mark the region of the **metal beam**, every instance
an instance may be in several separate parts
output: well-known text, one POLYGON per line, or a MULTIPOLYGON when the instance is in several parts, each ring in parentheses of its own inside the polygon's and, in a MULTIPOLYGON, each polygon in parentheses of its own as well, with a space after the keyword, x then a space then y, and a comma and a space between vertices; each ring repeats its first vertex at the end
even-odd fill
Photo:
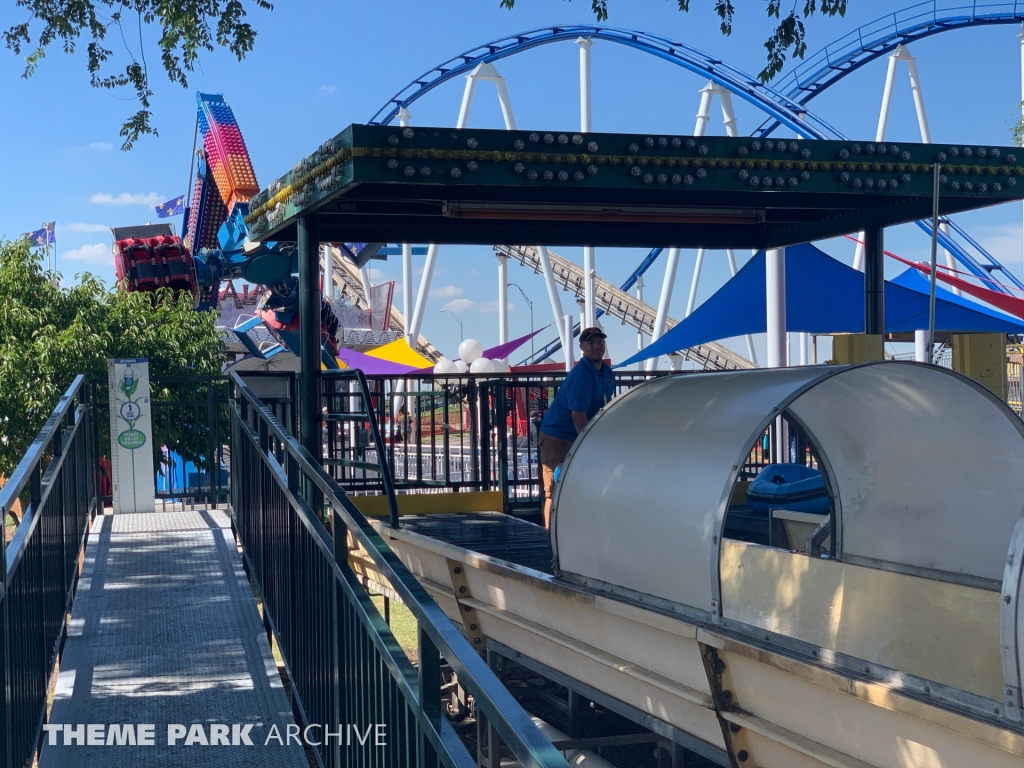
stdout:
POLYGON ((299 275, 300 353, 301 367, 299 393, 300 444, 309 451, 315 461, 322 461, 320 392, 321 372, 321 296, 320 285, 318 217, 316 213, 301 217, 297 220, 299 275))
POLYGON ((864 296, 865 306, 865 334, 880 335, 884 333, 884 251, 883 228, 876 228, 865 233, 865 256, 864 260, 865 288, 864 296))

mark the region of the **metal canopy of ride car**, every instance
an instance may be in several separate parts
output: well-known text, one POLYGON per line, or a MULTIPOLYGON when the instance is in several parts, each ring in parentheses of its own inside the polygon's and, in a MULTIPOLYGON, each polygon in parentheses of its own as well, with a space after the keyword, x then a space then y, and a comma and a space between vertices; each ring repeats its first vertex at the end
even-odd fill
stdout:
POLYGON ((297 241, 297 219, 316 214, 321 241, 420 242, 492 244, 498 242, 637 247, 771 248, 902 223, 931 215, 932 163, 943 163, 939 213, 945 215, 1024 197, 1024 152, 1011 148, 828 141, 520 131, 351 125, 253 198, 247 222, 252 240, 297 241))

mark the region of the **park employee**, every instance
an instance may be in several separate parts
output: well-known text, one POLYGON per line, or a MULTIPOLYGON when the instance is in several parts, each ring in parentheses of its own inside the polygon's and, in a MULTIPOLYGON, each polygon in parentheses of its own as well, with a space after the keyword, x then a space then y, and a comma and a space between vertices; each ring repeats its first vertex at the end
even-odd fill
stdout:
POLYGON ((614 395, 614 372, 604 361, 606 334, 598 327, 588 327, 580 333, 579 342, 583 357, 567 375, 554 400, 544 415, 538 440, 542 470, 544 494, 544 526, 549 527, 555 468, 564 460, 574 441, 585 426, 614 395))

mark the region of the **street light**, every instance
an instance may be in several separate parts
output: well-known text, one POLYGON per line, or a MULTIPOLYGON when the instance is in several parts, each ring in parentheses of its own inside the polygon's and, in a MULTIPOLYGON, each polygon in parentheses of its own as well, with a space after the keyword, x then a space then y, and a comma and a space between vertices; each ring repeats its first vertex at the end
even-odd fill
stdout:
POLYGON ((458 323, 460 327, 460 342, 464 340, 463 327, 463 322, 456 316, 454 312, 448 309, 441 309, 440 312, 450 314, 458 323))
MULTIPOLYGON (((516 287, 519 291, 529 306, 530 312, 531 334, 533 334, 534 330, 533 304, 522 288, 517 284, 513 282, 508 282, 507 287, 516 287)), ((531 359, 534 355, 534 337, 531 335, 531 359)))

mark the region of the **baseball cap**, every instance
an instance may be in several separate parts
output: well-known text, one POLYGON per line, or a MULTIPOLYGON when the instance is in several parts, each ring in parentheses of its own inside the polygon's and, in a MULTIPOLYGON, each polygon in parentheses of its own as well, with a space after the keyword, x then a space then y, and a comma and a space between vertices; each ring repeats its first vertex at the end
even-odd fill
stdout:
POLYGON ((580 343, 586 342, 595 337, 603 338, 607 338, 607 336, 600 327, 588 327, 582 331, 581 331, 579 339, 580 343))

